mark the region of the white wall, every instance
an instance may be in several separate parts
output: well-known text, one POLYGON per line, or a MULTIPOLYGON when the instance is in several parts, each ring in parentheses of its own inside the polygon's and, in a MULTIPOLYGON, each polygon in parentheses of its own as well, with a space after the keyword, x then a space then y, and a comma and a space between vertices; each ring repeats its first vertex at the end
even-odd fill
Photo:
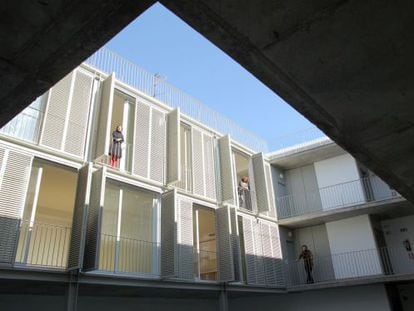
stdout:
POLYGON ((357 277, 361 276, 381 274, 382 270, 380 260, 374 235, 371 223, 368 214, 355 217, 349 218, 343 220, 325 223, 326 225, 331 252, 335 275, 337 279, 357 277))
POLYGON ((338 208, 358 204, 365 202, 365 197, 363 187, 360 181, 359 182, 360 177, 356 161, 350 154, 345 154, 340 156, 335 157, 320 161, 314 163, 317 182, 320 189, 320 193, 322 202, 322 207, 324 210, 338 208))
POLYGON ((414 273, 414 216, 409 216, 383 221, 381 222, 387 247, 388 253, 391 263, 392 269, 394 273, 414 273), (403 243, 403 242, 407 240, 411 243, 412 251, 407 251, 403 243))
POLYGON ((229 300, 229 311, 249 311, 253 310, 268 311, 274 311, 278 310, 283 311, 352 311, 391 311, 384 285, 373 285, 369 286, 350 287, 333 289, 326 289, 315 291, 267 296, 263 297, 249 297, 229 300))

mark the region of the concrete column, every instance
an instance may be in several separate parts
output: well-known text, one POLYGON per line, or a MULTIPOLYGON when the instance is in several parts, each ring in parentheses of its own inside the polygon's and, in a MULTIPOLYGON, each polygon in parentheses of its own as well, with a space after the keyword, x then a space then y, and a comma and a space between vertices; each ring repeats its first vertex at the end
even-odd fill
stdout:
POLYGON ((219 299, 219 311, 227 311, 229 310, 228 305, 228 298, 226 289, 225 288, 220 292, 219 299))
POLYGON ((71 275, 70 277, 70 281, 67 286, 66 289, 66 310, 69 311, 76 311, 77 309, 78 293, 79 285, 77 275, 71 275))

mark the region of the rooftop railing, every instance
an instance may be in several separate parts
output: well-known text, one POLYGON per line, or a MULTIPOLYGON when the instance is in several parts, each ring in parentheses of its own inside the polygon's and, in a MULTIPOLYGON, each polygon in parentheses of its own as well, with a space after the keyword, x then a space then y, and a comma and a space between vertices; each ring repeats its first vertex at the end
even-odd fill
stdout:
POLYGON ((295 286, 307 284, 354 279, 381 277, 389 275, 401 275, 414 273, 414 270, 411 262, 414 254, 402 248, 396 248, 380 247, 380 248, 352 251, 323 256, 313 256, 312 259, 304 260, 294 260, 286 263, 286 275, 289 286, 295 286))
POLYGON ((223 134, 229 134, 237 141, 253 150, 258 151, 267 152, 268 148, 266 142, 253 133, 241 127, 229 118, 225 117, 191 96, 168 83, 159 74, 153 74, 141 68, 132 62, 105 48, 102 48, 87 59, 85 63, 102 71, 108 74, 115 72, 117 79, 157 99, 172 108, 180 107, 182 112, 192 118, 214 129, 223 134))
POLYGON ((276 198, 276 204, 278 212, 278 217, 282 219, 320 212, 372 202, 401 197, 399 193, 392 189, 376 175, 371 176, 343 183, 320 188, 315 191, 282 196, 276 198))

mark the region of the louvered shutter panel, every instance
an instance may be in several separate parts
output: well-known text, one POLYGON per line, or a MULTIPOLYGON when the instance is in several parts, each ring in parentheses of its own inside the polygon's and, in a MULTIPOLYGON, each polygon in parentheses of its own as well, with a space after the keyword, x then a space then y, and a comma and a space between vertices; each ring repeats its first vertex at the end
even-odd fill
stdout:
POLYGON ((193 236, 193 204, 191 200, 185 197, 180 197, 179 195, 178 200, 176 219, 177 223, 177 249, 178 253, 177 268, 177 274, 178 278, 183 279, 192 280, 194 277, 193 236))
POLYGON ((263 221, 259 222, 260 228, 260 234, 262 242, 263 254, 263 259, 265 275, 266 285, 269 286, 284 286, 284 281, 283 266, 281 249, 280 244, 279 231, 277 225, 263 221))
POLYGON ((150 129, 150 107, 143 103, 137 101, 136 108, 136 128, 134 140, 133 170, 133 174, 148 178, 149 158, 150 129))
POLYGON ((192 128, 192 155, 193 177, 193 193, 198 195, 205 196, 204 185, 205 180, 204 178, 203 155, 203 140, 202 133, 199 129, 192 128))
POLYGON ((233 176, 232 161, 232 157, 230 137, 228 135, 218 139, 219 152, 220 166, 220 171, 221 181, 220 179, 221 186, 222 200, 224 203, 235 204, 235 197, 233 176))
POLYGON ((92 89, 93 77, 77 69, 75 76, 73 94, 71 99, 70 110, 65 141, 64 150, 69 153, 83 158, 84 153, 87 131, 88 120, 91 103, 90 101, 92 89))
POLYGON ((54 149, 61 150, 64 139, 64 133, 66 125, 67 112, 69 107, 69 102, 71 91, 72 81, 74 77, 74 72, 71 72, 61 80, 53 87, 49 91, 49 100, 47 105, 43 128, 40 143, 43 145, 54 149))
POLYGON ((92 174, 92 163, 84 166, 79 170, 78 174, 77 187, 73 217, 72 226, 70 248, 68 263, 68 269, 79 269, 83 260, 83 251, 85 240, 85 231, 87 224, 87 217, 89 208, 90 190, 92 174))
POLYGON ((161 183, 164 183, 164 174, 165 152, 165 147, 166 143, 165 136, 165 116, 162 112, 152 108, 151 129, 151 143, 150 174, 150 178, 161 183))
POLYGON ((243 232, 244 240, 245 256, 247 279, 247 283, 253 285, 265 285, 264 270, 262 254, 262 244, 261 242, 259 226, 255 219, 248 217, 242 217, 243 221, 243 232))
POLYGON ((257 202, 256 187, 255 183, 254 174, 253 162, 252 158, 249 159, 248 168, 248 175, 254 178, 250 178, 249 180, 250 190, 251 203, 252 207, 252 212, 256 212, 255 213, 258 211, 257 202))
POLYGON ((238 225, 236 207, 234 206, 230 206, 229 209, 230 214, 231 234, 230 239, 231 237, 231 246, 233 258, 233 262, 234 270, 235 281, 243 281, 242 265, 241 260, 241 253, 240 238, 238 225))
POLYGON ((108 154, 111 140, 111 117, 113 104, 114 92, 115 74, 113 73, 105 79, 101 85, 101 99, 99 107, 99 116, 97 132, 97 137, 95 153, 95 158, 108 154))
POLYGON ((266 182, 265 164, 263 156, 264 154, 260 153, 253 156, 252 159, 254 175, 254 180, 257 204, 257 208, 259 213, 264 213, 269 211, 269 199, 268 190, 266 182))
POLYGON ((20 220, 25 204, 26 197, 32 162, 32 157, 21 153, 5 149, 0 147, 1 160, 0 161, 1 166, 0 187, 0 263, 11 264, 13 263, 18 240, 20 220))
POLYGON ((232 248, 232 230, 230 216, 230 206, 224 206, 216 209, 216 226, 217 240, 218 262, 219 277, 220 281, 234 281, 235 279, 234 264, 232 248))
POLYGON ((269 206, 268 216, 272 217, 276 217, 276 211, 275 200, 273 184, 272 178, 271 167, 269 163, 265 163, 265 170, 266 184, 268 196, 269 206))
POLYGON ((167 169, 166 184, 172 184, 180 181, 182 177, 181 174, 181 167, 180 148, 181 144, 180 133, 180 112, 179 107, 169 113, 167 117, 167 169))
POLYGON ((213 137, 208 134, 203 134, 204 154, 204 165, 206 192, 206 197, 215 200, 216 198, 216 188, 215 171, 214 158, 213 141, 213 137))
POLYGON ((176 213, 176 191, 175 189, 162 194, 161 215, 161 277, 176 277, 177 268, 176 270, 178 257, 176 255, 176 250, 177 232, 175 215, 176 213))
POLYGON ((103 167, 92 173, 92 180, 90 196, 89 211, 88 209, 87 224, 84 259, 84 270, 88 271, 97 269, 99 265, 99 255, 101 224, 102 212, 104 204, 106 177, 106 168, 103 167))

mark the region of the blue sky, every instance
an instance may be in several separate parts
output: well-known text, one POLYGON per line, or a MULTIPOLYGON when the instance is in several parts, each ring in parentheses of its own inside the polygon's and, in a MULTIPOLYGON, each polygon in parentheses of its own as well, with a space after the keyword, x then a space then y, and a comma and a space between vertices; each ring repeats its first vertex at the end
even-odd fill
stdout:
POLYGON ((241 66, 176 16, 161 5, 157 3, 129 25, 109 42, 105 45, 113 51, 137 64, 141 67, 154 73, 159 73, 166 78, 168 82, 181 89, 217 111, 235 121, 243 127, 257 134, 268 142, 270 151, 279 147, 278 138, 287 134, 311 127, 313 125, 241 66))

